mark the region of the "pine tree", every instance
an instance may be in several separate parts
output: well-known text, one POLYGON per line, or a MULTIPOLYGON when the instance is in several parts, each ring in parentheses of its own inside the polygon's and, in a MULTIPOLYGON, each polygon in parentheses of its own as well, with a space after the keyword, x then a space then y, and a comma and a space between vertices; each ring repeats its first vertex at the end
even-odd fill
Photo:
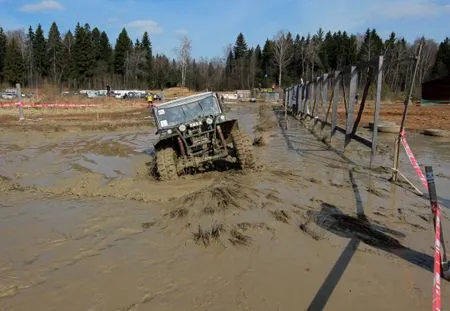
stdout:
POLYGON ((264 86, 267 87, 272 83, 272 81, 276 80, 276 68, 274 68, 273 60, 274 56, 273 51, 273 43, 271 40, 267 39, 263 48, 262 55, 262 71, 265 83, 264 86))
POLYGON ((263 77, 261 68, 262 66, 262 53, 259 43, 254 50, 255 66, 255 72, 256 84, 258 87, 261 83, 262 85, 263 77))
POLYGON ((381 39, 377 34, 375 29, 370 30, 372 29, 368 28, 366 32, 364 39, 364 41, 361 47, 359 54, 359 59, 362 61, 368 61, 375 57, 380 56, 378 55, 382 54, 383 48, 383 43, 381 39))
POLYGON ((33 43, 33 60, 35 71, 39 78, 46 77, 48 72, 47 49, 47 44, 42 27, 40 24, 39 24, 35 31, 35 35, 33 43))
POLYGON ((63 46, 59 30, 55 22, 53 22, 50 28, 48 36, 47 49, 48 56, 47 63, 50 64, 50 75, 53 79, 54 84, 61 79, 62 63, 63 61, 62 56, 63 50, 63 46))
POLYGON ((31 87, 35 81, 35 70, 33 53, 33 49, 35 37, 35 35, 32 27, 30 26, 28 30, 28 33, 26 38, 25 51, 25 64, 26 72, 28 83, 31 87))
POLYGON ((5 60, 7 48, 7 38, 3 30, 4 29, 0 27, 0 83, 2 83, 4 79, 4 70, 5 60))
POLYGON ((106 62, 106 63, 110 63, 111 62, 112 52, 112 48, 110 44, 109 39, 106 33, 106 32, 103 31, 101 34, 100 38, 99 51, 100 55, 100 59, 106 62))
POLYGON ((234 55, 235 59, 240 59, 240 58, 245 56, 248 48, 243 34, 241 33, 238 34, 234 47, 234 55))
POLYGON ((8 43, 5 57, 5 61, 4 72, 5 80, 9 82, 12 85, 19 83, 23 83, 24 77, 24 64, 19 44, 16 38, 12 37, 8 43))
POLYGON ((90 28, 88 24, 83 27, 78 23, 75 30, 75 41, 73 47, 73 58, 72 77, 78 81, 78 86, 85 85, 86 81, 87 81, 92 77, 95 63, 94 52, 91 36, 90 28))
POLYGON ((345 51, 346 59, 344 64, 342 65, 349 65, 357 63, 358 55, 357 39, 356 35, 351 35, 349 38, 347 34, 344 30, 343 36, 346 43, 345 44, 345 51))
POLYGON ((436 61, 435 65, 433 69, 433 73, 435 77, 441 77, 450 74, 450 39, 447 37, 444 41, 440 43, 438 50, 437 56, 436 57, 436 61))
POLYGON ((104 31, 100 33, 99 29, 95 28, 92 31, 92 41, 93 51, 95 62, 93 74, 94 86, 97 88, 104 88, 111 83, 110 79, 110 75, 112 66, 112 49, 107 35, 104 31))
POLYGON ((148 84, 150 84, 152 79, 152 46, 147 32, 144 32, 141 43, 141 45, 145 52, 146 64, 147 80, 148 84))
POLYGON ((227 57, 225 68, 225 78, 226 84, 225 88, 229 90, 230 89, 233 87, 232 80, 233 71, 234 65, 234 57, 233 52, 230 48, 230 50, 227 57))
POLYGON ((124 28, 123 28, 116 41, 116 43, 114 53, 114 72, 120 75, 124 76, 125 74, 125 61, 128 54, 132 49, 132 42, 127 33, 126 29, 124 28))
POLYGON ((99 61, 101 58, 101 34, 98 28, 96 27, 92 30, 91 35, 91 36, 93 51, 95 61, 99 61))
POLYGON ((62 63, 62 80, 66 82, 70 82, 71 80, 75 78, 74 75, 74 68, 73 53, 74 39, 73 35, 70 30, 65 34, 63 42, 62 63))

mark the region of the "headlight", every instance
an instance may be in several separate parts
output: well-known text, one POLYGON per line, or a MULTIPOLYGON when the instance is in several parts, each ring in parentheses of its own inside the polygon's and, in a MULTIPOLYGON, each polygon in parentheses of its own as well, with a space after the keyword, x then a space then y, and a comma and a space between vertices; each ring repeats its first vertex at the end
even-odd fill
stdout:
POLYGON ((214 122, 213 121, 212 119, 208 117, 206 120, 206 122, 209 126, 210 125, 214 122))
POLYGON ((179 126, 179 130, 182 132, 184 132, 186 130, 186 126, 183 124, 179 126))
POLYGON ((219 119, 222 121, 225 121, 225 116, 224 115, 220 115, 219 119))
POLYGON ((169 135, 173 133, 172 129, 170 129, 167 131, 167 135, 168 133, 169 135))

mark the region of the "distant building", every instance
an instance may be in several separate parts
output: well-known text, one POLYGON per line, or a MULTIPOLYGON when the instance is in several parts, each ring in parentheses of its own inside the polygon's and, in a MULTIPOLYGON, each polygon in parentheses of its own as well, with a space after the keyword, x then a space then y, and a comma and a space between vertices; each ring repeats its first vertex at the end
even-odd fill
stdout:
POLYGON ((448 76, 437 79, 432 80, 422 83, 422 98, 421 103, 424 104, 431 103, 446 104, 450 104, 450 75, 448 76))

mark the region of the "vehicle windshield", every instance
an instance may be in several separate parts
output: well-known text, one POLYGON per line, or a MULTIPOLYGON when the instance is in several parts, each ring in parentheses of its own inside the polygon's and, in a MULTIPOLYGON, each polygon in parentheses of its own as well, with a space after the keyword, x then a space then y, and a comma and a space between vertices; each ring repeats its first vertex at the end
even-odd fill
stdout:
POLYGON ((156 116, 160 127, 171 127, 175 126, 179 124, 186 123, 202 118, 209 116, 215 116, 220 114, 220 108, 214 96, 211 96, 198 101, 173 107, 166 108, 162 107, 156 110, 156 116))

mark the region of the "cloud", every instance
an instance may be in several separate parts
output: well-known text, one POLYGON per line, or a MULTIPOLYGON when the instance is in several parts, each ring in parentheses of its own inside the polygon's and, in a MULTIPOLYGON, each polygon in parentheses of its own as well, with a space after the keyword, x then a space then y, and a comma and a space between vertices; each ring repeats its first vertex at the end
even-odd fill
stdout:
POLYGON ((136 20, 129 22, 126 26, 126 27, 138 30, 139 32, 143 32, 147 31, 151 34, 158 34, 163 32, 163 30, 158 23, 152 20, 136 20))
POLYGON ((109 26, 116 24, 119 22, 119 19, 115 17, 110 17, 112 18, 108 18, 107 21, 106 21, 109 26))
POLYGON ((442 5, 438 4, 434 1, 428 1, 418 0, 408 1, 404 0, 402 1, 396 1, 387 3, 383 3, 383 6, 380 11, 381 16, 390 19, 415 18, 423 18, 435 16, 442 14, 446 12, 450 12, 450 5, 442 5))
POLYGON ((188 33, 189 32, 185 29, 178 29, 173 31, 175 32, 173 33, 180 35, 187 35, 188 33))
POLYGON ((63 6, 57 1, 51 0, 44 0, 40 2, 33 4, 27 4, 23 5, 20 9, 20 11, 25 12, 39 12, 55 10, 63 10, 63 6))

